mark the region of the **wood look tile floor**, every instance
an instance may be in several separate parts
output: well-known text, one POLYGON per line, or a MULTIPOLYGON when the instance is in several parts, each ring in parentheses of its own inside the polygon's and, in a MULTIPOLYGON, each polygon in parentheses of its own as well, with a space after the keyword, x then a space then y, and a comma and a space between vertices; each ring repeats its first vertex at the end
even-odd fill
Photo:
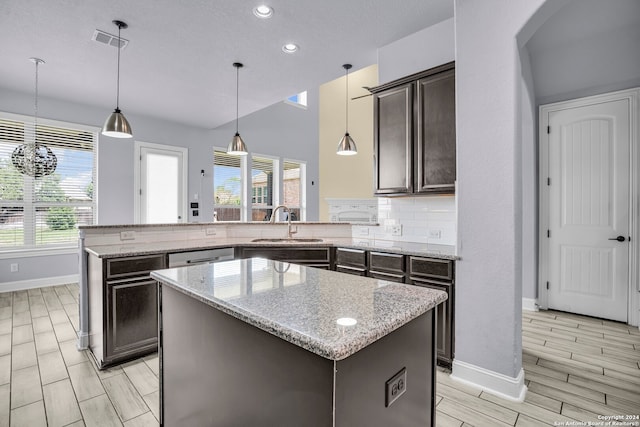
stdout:
MULTIPOLYGON (((75 331, 78 327, 78 284, 69 284, 23 291, 0 293, 0 426, 158 426, 158 356, 152 355, 100 372, 87 351, 77 351, 75 331)), ((518 427, 539 426, 578 425, 602 421, 598 415, 640 415, 640 333, 637 328, 614 322, 554 311, 523 312, 523 365, 528 392, 523 403, 511 402, 454 381, 444 369, 437 372, 436 409, 438 426, 514 426, 518 427)))
POLYGON ((78 284, 58 286, 12 292, 0 293, 0 426, 124 426, 129 427, 158 426, 158 358, 156 354, 99 372, 89 352, 76 350, 78 322, 78 284))

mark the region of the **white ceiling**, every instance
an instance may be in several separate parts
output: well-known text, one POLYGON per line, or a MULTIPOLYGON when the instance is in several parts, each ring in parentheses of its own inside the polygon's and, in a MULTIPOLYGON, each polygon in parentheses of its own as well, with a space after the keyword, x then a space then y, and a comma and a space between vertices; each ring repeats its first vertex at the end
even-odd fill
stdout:
POLYGON ((122 51, 120 106, 124 113, 137 113, 207 128, 213 128, 235 119, 235 70, 231 63, 238 61, 246 65, 240 71, 240 116, 245 115, 270 105, 298 92, 314 87, 343 75, 342 63, 354 64, 354 71, 377 62, 377 48, 453 16, 453 0, 403 0, 399 2, 387 0, 265 0, 275 11, 274 17, 266 20, 257 19, 251 11, 261 0, 59 0, 1 0, 0 8, 0 86, 20 92, 33 93, 34 69, 29 57, 39 57, 47 61, 40 69, 40 95, 105 108, 105 115, 115 107, 116 49, 90 40, 95 28, 117 35, 114 19, 124 20, 130 26, 121 33, 131 43, 122 51), (301 49, 294 55, 282 53, 281 46, 287 42, 297 43, 301 49))

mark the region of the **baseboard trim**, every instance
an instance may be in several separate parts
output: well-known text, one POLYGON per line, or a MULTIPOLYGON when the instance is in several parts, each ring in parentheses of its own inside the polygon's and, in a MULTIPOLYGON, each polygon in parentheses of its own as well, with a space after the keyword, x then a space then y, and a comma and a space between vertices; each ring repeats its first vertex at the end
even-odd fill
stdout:
POLYGON ((517 377, 514 378, 467 363, 462 361, 454 360, 452 366, 452 372, 450 376, 453 380, 481 389, 502 398, 512 401, 519 402, 523 402, 526 394, 527 388, 524 383, 524 371, 522 368, 517 377))
POLYGON ((78 283, 79 277, 78 274, 37 279, 8 282, 0 284, 0 292, 6 292, 24 290, 49 286, 53 286, 71 283, 78 283))
POLYGON ((537 299, 526 298, 522 298, 522 309, 528 311, 532 311, 536 312, 539 311, 539 307, 537 301, 537 299))

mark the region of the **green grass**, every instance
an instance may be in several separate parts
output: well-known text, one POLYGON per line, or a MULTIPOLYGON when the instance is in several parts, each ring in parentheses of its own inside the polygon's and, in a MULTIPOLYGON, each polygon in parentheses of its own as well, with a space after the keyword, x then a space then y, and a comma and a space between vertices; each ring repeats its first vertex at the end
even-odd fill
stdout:
MULTIPOLYGON (((48 243, 56 243, 75 242, 78 237, 78 230, 74 228, 66 230, 50 230, 44 227, 40 227, 36 229, 36 245, 44 245, 48 243)), ((21 246, 24 244, 23 229, 2 229, 0 226, 0 247, 8 247, 21 246)))

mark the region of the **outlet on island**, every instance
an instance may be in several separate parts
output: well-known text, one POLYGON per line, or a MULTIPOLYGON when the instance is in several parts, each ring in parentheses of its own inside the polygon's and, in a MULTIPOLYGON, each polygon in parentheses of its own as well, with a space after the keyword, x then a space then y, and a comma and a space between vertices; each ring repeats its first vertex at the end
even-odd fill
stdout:
POLYGON ((385 383, 385 407, 389 406, 401 396, 406 390, 406 378, 406 368, 404 368, 396 374, 390 379, 385 383))

